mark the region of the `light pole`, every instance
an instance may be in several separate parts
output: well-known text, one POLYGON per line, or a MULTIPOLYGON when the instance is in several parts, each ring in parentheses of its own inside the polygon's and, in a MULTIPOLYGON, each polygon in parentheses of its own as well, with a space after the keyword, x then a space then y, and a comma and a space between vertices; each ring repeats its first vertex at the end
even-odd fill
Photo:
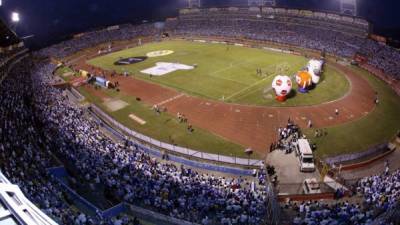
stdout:
POLYGON ((14 32, 15 36, 17 36, 18 38, 17 31, 17 26, 20 21, 20 16, 18 12, 12 12, 11 15, 11 23, 10 27, 12 32, 14 32))

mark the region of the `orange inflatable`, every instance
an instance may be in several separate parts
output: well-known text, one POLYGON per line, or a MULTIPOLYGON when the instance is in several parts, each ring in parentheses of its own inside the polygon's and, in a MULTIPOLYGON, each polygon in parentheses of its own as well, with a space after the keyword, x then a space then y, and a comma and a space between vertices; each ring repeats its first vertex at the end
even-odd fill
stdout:
POLYGON ((297 73, 296 77, 296 81, 299 87, 299 91, 305 93, 303 92, 307 92, 307 88, 311 86, 312 82, 312 78, 311 74, 306 71, 301 71, 297 73))

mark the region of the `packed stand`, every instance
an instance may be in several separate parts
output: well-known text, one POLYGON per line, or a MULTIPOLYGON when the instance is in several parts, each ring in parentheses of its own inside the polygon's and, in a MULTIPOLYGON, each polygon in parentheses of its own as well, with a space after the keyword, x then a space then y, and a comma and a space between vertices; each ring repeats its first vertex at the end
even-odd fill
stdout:
POLYGON ((188 15, 182 17, 176 21, 167 22, 167 28, 178 35, 201 36, 221 36, 235 38, 246 38, 256 40, 268 41, 323 51, 342 57, 352 58, 357 52, 368 57, 368 63, 373 66, 382 70, 387 74, 392 76, 399 81, 400 77, 400 51, 367 38, 354 35, 350 32, 346 32, 313 22, 313 20, 308 20, 301 23, 291 18, 290 22, 285 22, 275 19, 256 18, 249 16, 235 17, 230 15, 222 14, 219 16, 212 16, 196 15, 192 17, 188 15))
POLYGON ((39 63, 34 65, 30 59, 25 61, 12 71, 3 83, 0 91, 1 115, 0 128, 1 138, 0 147, 2 162, 1 169, 11 182, 19 185, 27 197, 46 213, 62 224, 97 224, 108 223, 98 218, 93 218, 71 209, 65 202, 65 194, 52 177, 48 175, 46 169, 55 165, 53 155, 73 163, 82 179, 89 183, 105 184, 108 198, 135 204, 170 216, 204 224, 218 223, 225 224, 260 224, 266 217, 265 172, 259 172, 259 184, 240 177, 235 179, 220 177, 210 174, 203 174, 189 168, 161 162, 142 151, 133 142, 117 143, 102 134, 96 122, 87 117, 84 110, 71 103, 62 91, 47 84, 51 81, 53 66, 39 63))
POLYGON ((26 62, 10 72, 7 78, 1 83, 0 94, 0 114, 2 119, 0 121, 0 147, 1 169, 3 173, 13 184, 17 184, 28 198, 32 201, 41 209, 50 216, 57 219, 64 224, 72 224, 79 215, 72 211, 62 200, 63 194, 58 187, 56 182, 47 174, 46 169, 52 166, 51 152, 48 148, 47 140, 42 137, 35 127, 38 123, 32 112, 33 103, 31 97, 33 91, 29 71, 32 63, 26 62))
POLYGON ((127 40, 135 38, 139 36, 153 36, 158 34, 158 32, 155 28, 153 24, 149 24, 135 25, 128 24, 126 25, 122 25, 117 29, 105 29, 97 31, 89 32, 85 33, 78 37, 68 40, 64 41, 60 43, 44 49, 40 51, 40 55, 49 56, 58 58, 62 58, 70 55, 78 51, 98 45, 104 43, 122 40, 127 40))
POLYGON ((263 20, 245 19, 236 19, 228 17, 226 18, 222 17, 220 18, 208 19, 204 18, 196 19, 188 19, 180 20, 174 30, 175 34, 184 35, 221 36, 239 38, 244 37, 250 39, 275 42, 323 51, 344 57, 352 57, 358 50, 363 39, 336 31, 331 31, 327 32, 326 28, 308 26, 304 25, 276 22, 272 20, 268 21, 263 20))
POLYGON ((91 224, 112 224, 114 221, 121 220, 121 225, 128 224, 133 224, 129 218, 124 217, 113 219, 104 219, 100 217, 91 217, 78 211, 66 203, 70 200, 68 196, 52 176, 48 174, 47 169, 57 165, 53 157, 53 141, 43 134, 42 129, 42 122, 35 116, 35 112, 40 111, 33 98, 35 90, 32 85, 35 81, 36 77, 45 72, 51 73, 52 67, 44 67, 39 71, 35 71, 33 77, 30 70, 35 67, 31 60, 25 60, 17 65, 0 84, 0 130, 0 168, 3 174, 9 179, 11 183, 18 185, 27 198, 37 205, 40 209, 60 224, 90 225, 91 224))
POLYGON ((380 175, 362 178, 355 186, 354 188, 356 196, 361 197, 361 201, 349 202, 349 200, 330 203, 324 203, 320 201, 294 202, 289 202, 283 207, 287 209, 289 208, 296 211, 296 215, 293 220, 293 224, 297 225, 304 224, 310 225, 315 224, 395 224, 396 217, 386 215, 386 214, 399 208, 400 200, 400 170, 397 170, 391 173, 386 169, 385 172, 380 175), (379 218, 378 222, 375 218, 379 218))
POLYGON ((370 39, 366 39, 358 53, 368 58, 368 62, 367 63, 381 70, 388 75, 392 75, 395 80, 400 80, 400 52, 399 50, 378 42, 370 39))
POLYGON ((386 211, 391 208, 395 206, 400 200, 400 170, 397 170, 391 173, 390 174, 387 168, 384 174, 367 177, 360 180, 357 187, 357 193, 360 193, 364 198, 366 204, 382 211, 386 211))
POLYGON ((15 57, 18 53, 24 49, 25 48, 15 48, 11 50, 7 50, 3 52, 0 52, 0 67, 1 67, 6 64, 9 60, 15 57))
MULTIPOLYGON (((46 64, 33 65, 31 61, 27 60, 13 71, 1 85, 0 94, 0 114, 4 119, 0 121, 0 135, 1 169, 11 182, 18 184, 26 195, 30 199, 48 214, 64 224, 84 224, 107 223, 98 218, 91 218, 73 210, 65 203, 62 190, 47 173, 46 169, 54 165, 52 154, 63 157, 63 159, 73 163, 82 178, 88 183, 105 184, 107 197, 119 201, 123 201, 154 210, 170 216, 204 224, 215 222, 223 224, 259 224, 266 220, 266 171, 261 170, 258 175, 259 183, 255 185, 249 181, 240 177, 235 179, 220 177, 209 174, 203 174, 189 168, 161 162, 142 151, 136 144, 130 142, 118 143, 102 134, 96 122, 86 115, 85 110, 71 103, 62 91, 48 85, 52 79, 53 66, 46 64)), ((179 34, 229 36, 233 37, 242 36, 254 39, 273 41, 321 50, 348 57, 359 50, 358 41, 338 32, 321 32, 306 26, 302 26, 241 20, 185 20, 178 23, 175 32, 179 34)), ((360 182, 359 191, 366 199, 366 203, 375 206, 366 210, 358 204, 342 203, 331 205, 321 205, 317 202, 313 203, 305 203, 298 206, 299 216, 295 218, 296 224, 334 224, 335 220, 366 224, 375 216, 375 209, 389 210, 399 199, 399 170, 391 174, 368 178, 360 182)), ((151 25, 143 25, 140 29, 130 26, 114 31, 97 31, 43 50, 41 54, 63 57, 82 49, 101 43, 132 38, 140 34, 155 34, 151 25)), ((290 124, 280 131, 282 145, 290 135, 297 137, 295 127, 290 124)), ((397 54, 383 52, 379 47, 382 57, 397 57, 397 54)))

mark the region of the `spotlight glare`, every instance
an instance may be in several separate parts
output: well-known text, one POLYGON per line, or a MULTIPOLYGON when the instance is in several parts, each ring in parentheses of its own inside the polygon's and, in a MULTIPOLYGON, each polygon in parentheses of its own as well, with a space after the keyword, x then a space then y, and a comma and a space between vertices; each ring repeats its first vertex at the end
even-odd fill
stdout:
POLYGON ((20 20, 19 13, 15 12, 12 12, 11 17, 12 22, 19 22, 20 20))

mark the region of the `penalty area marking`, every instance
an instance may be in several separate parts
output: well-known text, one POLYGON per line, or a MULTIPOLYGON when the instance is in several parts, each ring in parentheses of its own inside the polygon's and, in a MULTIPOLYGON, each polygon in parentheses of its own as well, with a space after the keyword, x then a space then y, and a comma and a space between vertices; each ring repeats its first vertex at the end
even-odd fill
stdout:
POLYGON ((261 80, 254 83, 253 84, 242 89, 237 92, 233 93, 233 94, 225 98, 225 100, 228 100, 249 89, 261 83, 267 79, 268 78, 270 77, 266 77, 261 80))

